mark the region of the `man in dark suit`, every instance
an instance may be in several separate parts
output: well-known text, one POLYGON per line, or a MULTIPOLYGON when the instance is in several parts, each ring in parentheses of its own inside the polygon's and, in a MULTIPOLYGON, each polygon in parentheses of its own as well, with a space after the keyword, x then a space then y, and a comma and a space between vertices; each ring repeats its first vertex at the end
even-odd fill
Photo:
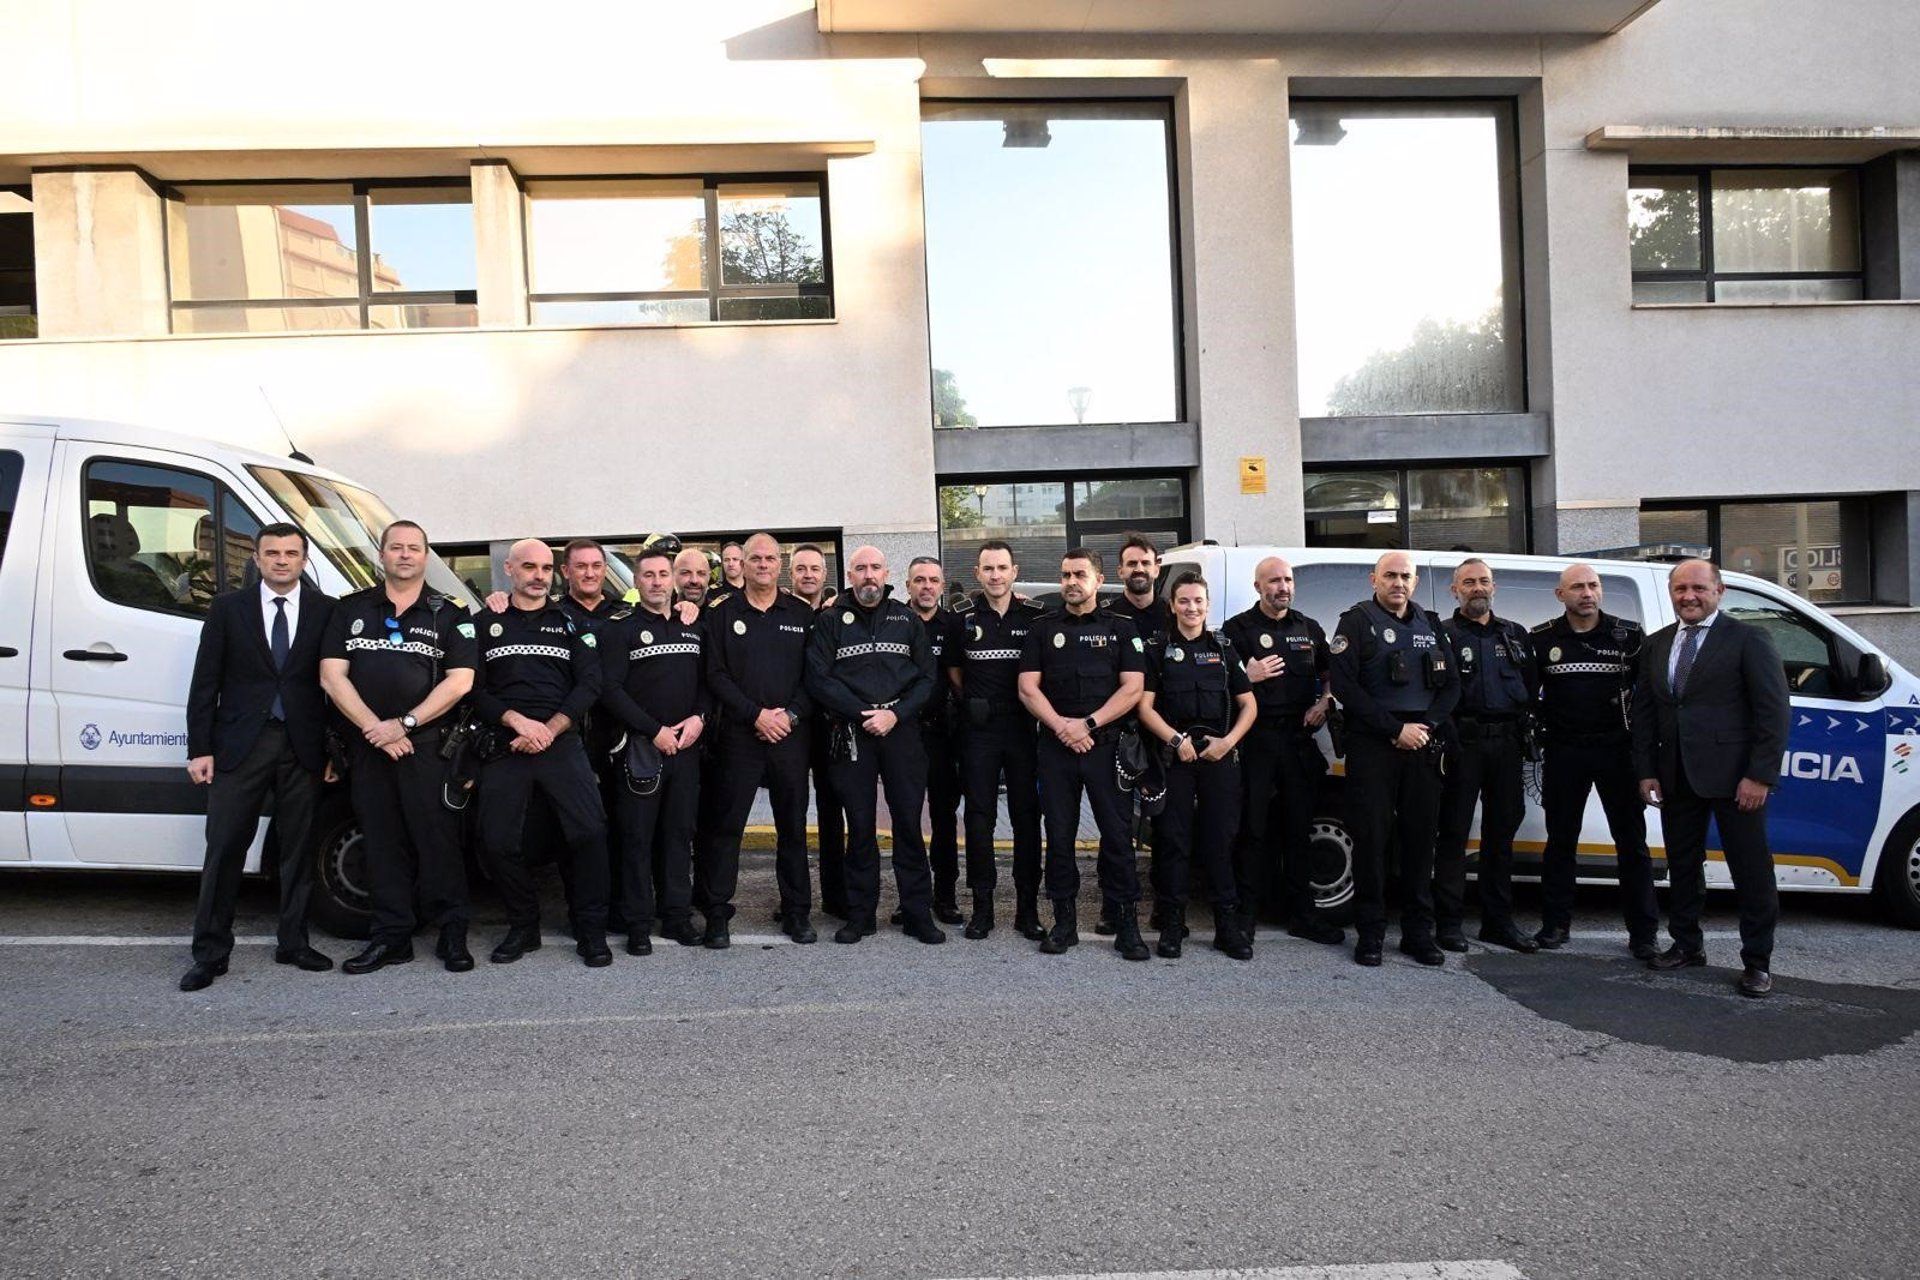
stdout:
POLYGON ((336 601, 301 584, 307 558, 307 536, 293 524, 275 523, 261 529, 254 554, 261 584, 215 597, 204 623, 188 698, 189 777, 197 784, 209 786, 206 853, 192 943, 193 964, 180 981, 182 991, 199 991, 227 972, 239 879, 267 796, 272 795, 279 864, 280 917, 275 961, 311 971, 330 970, 333 960, 310 947, 305 920, 311 885, 307 854, 317 797, 326 763, 324 732, 326 704, 318 679, 321 639, 336 601))
POLYGON ((1642 799, 1661 808, 1670 881, 1669 928, 1674 944, 1647 963, 1656 970, 1706 964, 1700 918, 1705 896, 1704 866, 1709 818, 1717 824, 1736 895, 1745 970, 1737 985, 1743 996, 1762 997, 1771 992, 1770 962, 1778 911, 1777 885, 1767 838, 1765 805, 1778 778, 1791 720, 1789 693, 1779 655, 1763 630, 1719 612, 1723 586, 1719 569, 1707 560, 1689 560, 1676 565, 1669 575, 1669 590, 1678 621, 1650 637, 1633 696, 1633 746, 1642 799))

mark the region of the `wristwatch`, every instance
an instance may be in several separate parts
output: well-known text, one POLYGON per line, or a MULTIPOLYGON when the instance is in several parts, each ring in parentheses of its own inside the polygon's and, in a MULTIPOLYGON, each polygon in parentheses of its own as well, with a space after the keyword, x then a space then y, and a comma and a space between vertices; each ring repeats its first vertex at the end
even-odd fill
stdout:
POLYGON ((410 733, 418 727, 418 719, 410 712, 399 717, 399 722, 405 731, 410 733))
POLYGON ((1090 715, 1085 718, 1086 726, 1090 732, 1096 732, 1100 727, 1094 715, 1090 715))

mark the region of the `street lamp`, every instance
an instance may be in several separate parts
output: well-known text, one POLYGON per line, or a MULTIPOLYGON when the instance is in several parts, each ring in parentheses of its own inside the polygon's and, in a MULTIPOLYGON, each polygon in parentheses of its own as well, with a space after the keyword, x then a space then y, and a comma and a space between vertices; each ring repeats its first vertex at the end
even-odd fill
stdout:
POLYGON ((1087 411, 1093 396, 1092 388, 1085 386, 1075 386, 1067 390, 1067 398, 1077 423, 1084 424, 1087 411))

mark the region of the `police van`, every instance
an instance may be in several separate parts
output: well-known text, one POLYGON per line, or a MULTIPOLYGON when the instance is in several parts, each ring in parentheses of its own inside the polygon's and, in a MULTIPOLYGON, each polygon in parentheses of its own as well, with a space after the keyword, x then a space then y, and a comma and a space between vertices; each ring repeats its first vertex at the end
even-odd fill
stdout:
MULTIPOLYGON (((1729 571, 1721 609, 1766 631, 1783 661, 1794 710, 1779 788, 1768 804, 1769 835, 1782 890, 1874 895, 1891 919, 1920 929, 1920 680, 1832 615, 1766 580, 1729 571)), ((1211 627, 1257 603, 1253 574, 1260 559, 1277 554, 1294 566, 1294 607, 1332 631, 1343 611, 1370 595, 1369 574, 1380 553, 1370 549, 1198 546, 1174 548, 1163 555, 1160 589, 1164 594, 1181 571, 1198 569, 1210 584, 1211 627)), ((1487 561, 1496 576, 1495 614, 1532 627, 1564 612, 1553 591, 1571 558, 1433 551, 1411 553, 1419 575, 1415 601, 1445 618, 1455 609, 1450 589, 1453 568, 1470 557, 1487 561)), ((1650 633, 1675 621, 1666 587, 1669 565, 1589 558, 1602 583, 1604 612, 1638 622, 1650 633)), ((1352 899, 1350 856, 1336 763, 1314 824, 1315 890, 1323 909, 1337 913, 1352 899)), ((1604 814, 1597 795, 1590 796, 1577 857, 1583 883, 1617 880, 1604 814)), ((1516 874, 1537 876, 1545 843, 1544 813, 1531 802, 1514 843, 1516 874)), ((1713 829, 1710 833, 1708 887, 1732 887, 1713 829)), ((1658 874, 1665 878, 1658 809, 1648 809, 1648 840, 1658 874)), ((1323 730, 1323 750, 1333 753, 1323 730)))
MULTIPOLYGON (((0 415, 0 824, 0 868, 198 871, 203 861, 207 790, 188 781, 185 701, 202 622, 214 594, 258 584, 252 558, 255 535, 265 524, 291 520, 311 538, 308 584, 337 597, 376 582, 378 532, 395 517, 374 493, 297 456, 279 456, 133 426, 67 419, 0 415)), ((313 920, 342 936, 365 932, 367 898, 357 832, 343 787, 329 787, 315 826, 313 920)), ((427 584, 458 599, 468 594, 442 562, 431 557, 427 584)), ((245 870, 259 873, 271 823, 261 822, 245 870)))

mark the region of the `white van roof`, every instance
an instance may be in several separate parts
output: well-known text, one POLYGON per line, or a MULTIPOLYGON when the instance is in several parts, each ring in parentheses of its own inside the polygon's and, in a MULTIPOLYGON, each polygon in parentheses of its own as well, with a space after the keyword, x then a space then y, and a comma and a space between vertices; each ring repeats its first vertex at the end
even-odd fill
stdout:
POLYGON ((201 437, 123 422, 0 411, 0 428, 55 439, 149 447, 197 457, 215 453, 239 463, 261 465, 314 474, 351 484, 350 480, 321 466, 296 460, 286 453, 272 453, 213 437, 201 437))

